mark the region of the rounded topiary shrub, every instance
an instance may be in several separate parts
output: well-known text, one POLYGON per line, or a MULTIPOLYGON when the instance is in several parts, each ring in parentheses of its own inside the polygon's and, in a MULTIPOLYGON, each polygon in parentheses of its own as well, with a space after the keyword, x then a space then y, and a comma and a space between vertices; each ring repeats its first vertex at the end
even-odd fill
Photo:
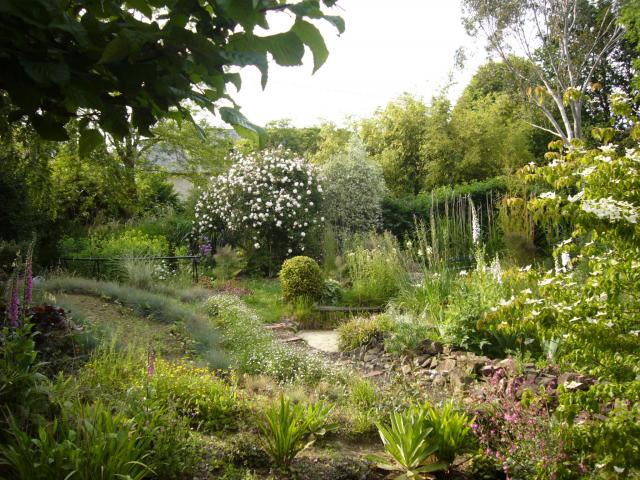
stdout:
POLYGON ((297 256, 285 261, 282 266, 279 274, 283 296, 286 301, 294 301, 300 299, 311 301, 317 300, 321 297, 323 289, 323 280, 320 268, 316 261, 309 257, 303 256, 297 256))

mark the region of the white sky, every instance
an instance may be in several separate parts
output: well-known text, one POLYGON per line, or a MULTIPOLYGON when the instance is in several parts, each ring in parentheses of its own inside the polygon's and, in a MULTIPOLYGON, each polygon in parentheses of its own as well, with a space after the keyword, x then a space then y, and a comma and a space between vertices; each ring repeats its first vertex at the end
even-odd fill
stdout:
MULTIPOLYGON (((460 0, 339 0, 339 8, 334 11, 345 19, 346 32, 338 37, 336 29, 326 22, 316 23, 321 29, 329 51, 329 58, 322 68, 311 76, 313 65, 310 52, 306 51, 303 67, 282 67, 271 64, 266 89, 262 91, 258 70, 250 67, 242 70, 243 84, 241 91, 233 96, 240 105, 245 116, 255 123, 263 125, 269 120, 290 118, 295 126, 305 126, 328 120, 343 124, 348 115, 357 118, 370 116, 373 112, 404 92, 420 95, 427 101, 445 85, 454 67, 454 54, 459 47, 465 46, 468 58, 463 71, 455 71, 454 76, 455 85, 449 90, 449 97, 455 101, 477 68, 486 58, 484 47, 468 37, 461 24, 460 0)), ((282 28, 287 21, 281 13, 277 21, 270 22, 272 29, 282 28)))

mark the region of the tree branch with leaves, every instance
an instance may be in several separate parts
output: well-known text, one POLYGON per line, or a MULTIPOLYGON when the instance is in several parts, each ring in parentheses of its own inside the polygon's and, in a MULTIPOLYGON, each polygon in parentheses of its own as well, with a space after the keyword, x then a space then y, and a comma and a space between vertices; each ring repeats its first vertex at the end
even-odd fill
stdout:
POLYGON ((464 23, 468 33, 473 36, 482 36, 486 38, 488 51, 499 56, 527 86, 527 91, 531 100, 543 113, 549 122, 549 127, 537 126, 555 134, 567 145, 574 139, 582 139, 582 120, 585 97, 590 89, 597 88, 594 78, 596 70, 616 47, 624 34, 624 29, 617 21, 619 6, 616 0, 593 2, 582 0, 463 0, 464 23), (510 61, 514 54, 522 55, 534 66, 533 75, 525 75, 518 66, 510 61))
POLYGON ((228 86, 242 87, 239 69, 252 65, 261 71, 263 89, 267 82, 269 61, 286 66, 301 65, 306 46, 313 53, 314 73, 326 60, 329 53, 315 20, 331 22, 341 34, 345 24, 339 16, 329 15, 328 10, 336 4, 336 0, 303 0, 285 3, 279 0, 99 0, 61 2, 57 0, 1 0, 0 5, 0 93, 0 100, 10 107, 9 122, 28 121, 45 140, 68 140, 65 126, 72 120, 79 120, 81 147, 84 155, 101 143, 105 133, 117 139, 125 138, 134 130, 144 136, 152 136, 150 129, 159 119, 192 120, 188 103, 208 110, 233 126, 238 133, 260 143, 264 142, 264 130, 248 121, 241 113, 229 92, 228 86), (269 34, 269 21, 275 16, 289 16, 292 21, 288 32, 269 34))

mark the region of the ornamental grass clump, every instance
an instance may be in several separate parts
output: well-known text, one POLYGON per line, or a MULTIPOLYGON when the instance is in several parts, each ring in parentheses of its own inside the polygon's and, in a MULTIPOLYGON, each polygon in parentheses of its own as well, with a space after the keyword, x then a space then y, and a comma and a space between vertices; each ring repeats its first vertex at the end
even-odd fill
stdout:
POLYGON ((400 292, 403 286, 409 283, 409 275, 407 267, 407 258, 402 251, 396 238, 390 232, 386 232, 382 235, 371 234, 363 236, 358 236, 354 239, 352 249, 346 255, 347 274, 351 282, 351 289, 345 296, 353 302, 361 305, 380 306, 385 304, 400 292))
POLYGON ((341 351, 350 351, 362 346, 370 346, 377 343, 381 344, 384 340, 384 335, 388 332, 392 330, 393 323, 388 314, 381 314, 376 316, 366 317, 356 317, 340 325, 338 329, 339 339, 338 344, 341 351))

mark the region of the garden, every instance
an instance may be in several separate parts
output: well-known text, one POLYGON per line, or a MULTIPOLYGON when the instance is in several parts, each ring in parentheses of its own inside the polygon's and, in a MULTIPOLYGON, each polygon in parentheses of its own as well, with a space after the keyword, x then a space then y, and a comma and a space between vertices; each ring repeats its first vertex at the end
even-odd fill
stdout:
POLYGON ((169 2, 115 2, 68 7, 42 0, 32 14, 10 0, 0 14, 6 28, 35 32, 30 41, 55 45, 45 64, 38 49, 26 48, 16 36, 0 34, 0 62, 14 73, 0 83, 0 293, 0 479, 154 479, 640 479, 640 174, 638 67, 640 12, 639 2, 528 2, 461 1, 471 36, 498 29, 490 38, 496 54, 542 11, 550 36, 538 29, 540 43, 530 57, 509 54, 480 66, 454 105, 443 92, 428 102, 406 93, 370 117, 342 126, 330 123, 301 128, 283 120, 260 128, 243 117, 224 88, 241 80, 233 68, 257 66, 266 83, 268 64, 300 65, 306 47, 312 53, 315 72, 329 55, 317 22, 322 21, 341 32, 346 28, 333 1, 169 2), (196 105, 217 113, 237 134, 194 119, 196 105), (290 31, 264 36, 268 17, 284 14, 294 19, 290 31), (585 51, 584 31, 599 33, 585 51), (73 94, 68 79, 77 76, 73 94))

